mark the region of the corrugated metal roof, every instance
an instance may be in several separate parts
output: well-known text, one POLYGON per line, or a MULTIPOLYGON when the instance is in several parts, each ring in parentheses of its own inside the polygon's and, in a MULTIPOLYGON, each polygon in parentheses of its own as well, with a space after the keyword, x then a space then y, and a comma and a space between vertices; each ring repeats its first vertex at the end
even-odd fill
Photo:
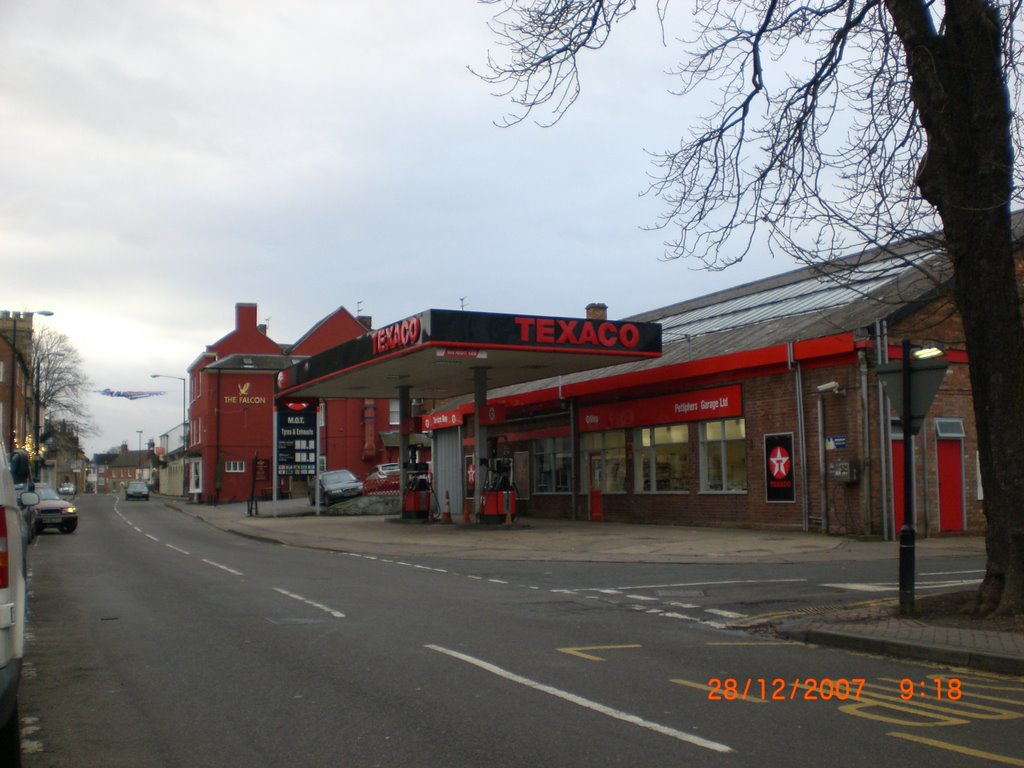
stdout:
POLYGON ((936 249, 933 239, 915 250, 904 243, 895 251, 873 251, 790 272, 626 318, 632 320, 659 322, 663 325, 663 355, 660 359, 635 362, 491 391, 493 398, 583 381, 843 333, 858 332, 917 303, 930 300, 946 291, 952 269, 944 253, 936 249))

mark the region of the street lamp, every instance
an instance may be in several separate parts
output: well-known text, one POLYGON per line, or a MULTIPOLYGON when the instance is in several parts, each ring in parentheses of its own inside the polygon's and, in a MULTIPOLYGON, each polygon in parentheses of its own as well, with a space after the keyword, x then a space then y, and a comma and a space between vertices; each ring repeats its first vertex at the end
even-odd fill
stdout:
MULTIPOLYGON (((54 312, 46 310, 38 310, 34 311, 5 311, 12 321, 11 338, 11 369, 9 385, 8 441, 8 450, 14 451, 15 445, 15 429, 14 424, 15 402, 15 384, 17 360, 17 324, 19 317, 31 319, 32 315, 52 316, 54 312)), ((27 367, 23 365, 27 378, 27 367)))
POLYGON ((136 430, 138 435, 137 474, 136 479, 142 479, 142 466, 141 468, 142 460, 141 462, 142 453, 141 444, 142 446, 141 438, 143 430, 136 430))
POLYGON ((182 451, 186 450, 188 445, 188 428, 186 402, 187 381, 185 377, 180 377, 171 375, 157 374, 151 374, 151 378, 164 378, 175 379, 182 382, 182 444, 183 442, 182 451))
POLYGON ((944 357, 945 351, 939 344, 915 345, 906 337, 902 342, 902 360, 898 363, 888 363, 878 367, 877 372, 900 416, 903 432, 903 522, 899 534, 899 607, 901 615, 911 615, 914 609, 915 575, 915 542, 913 477, 914 477, 912 436, 920 431, 924 418, 941 384, 948 367, 948 361, 938 359, 944 357))

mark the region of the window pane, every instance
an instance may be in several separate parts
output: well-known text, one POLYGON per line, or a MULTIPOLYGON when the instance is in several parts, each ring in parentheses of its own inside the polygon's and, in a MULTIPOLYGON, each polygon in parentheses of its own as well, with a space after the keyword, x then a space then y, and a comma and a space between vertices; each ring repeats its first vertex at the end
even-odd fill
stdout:
MULTIPOLYGON (((605 486, 603 490, 609 492, 624 492, 626 489, 626 456, 624 447, 605 452, 605 486)), ((616 433, 621 435, 624 433, 616 433)))
POLYGON ((656 477, 656 491, 689 491, 689 447, 686 443, 657 446, 656 453, 657 470, 656 477))
POLYGON ((735 440, 726 443, 726 453, 728 477, 728 491, 747 491, 746 460, 746 446, 744 440, 735 440))
POLYGON ((704 445, 702 460, 704 476, 703 490, 718 491, 724 490, 724 482, 722 464, 722 446, 720 442, 709 442, 704 445))
POLYGON ((724 422, 725 436, 726 439, 745 439, 745 419, 735 419, 733 420, 728 420, 724 422))

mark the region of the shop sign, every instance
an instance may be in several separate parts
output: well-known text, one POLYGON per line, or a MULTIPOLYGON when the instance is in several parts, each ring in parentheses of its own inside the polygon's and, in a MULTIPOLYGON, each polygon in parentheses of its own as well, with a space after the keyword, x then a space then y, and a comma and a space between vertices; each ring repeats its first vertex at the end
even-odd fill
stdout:
POLYGON ((231 404, 256 405, 262 405, 267 403, 267 397, 262 395, 255 395, 250 393, 251 386, 251 382, 237 383, 238 395, 224 395, 224 404, 231 404))
POLYGON ((793 452, 793 433, 780 433, 778 434, 765 434, 764 439, 765 473, 766 501, 770 503, 788 503, 795 502, 795 492, 793 452))
POLYGON ((421 335, 422 325, 419 317, 415 316, 392 324, 376 331, 371 334, 371 344, 372 354, 376 355, 411 346, 419 343, 421 335))
POLYGON ((449 410, 430 414, 423 416, 422 427, 423 431, 428 431, 453 427, 463 424, 463 416, 461 412, 456 410, 449 410))
POLYGON ((533 345, 550 345, 572 347, 586 347, 610 349, 636 349, 641 341, 640 329, 635 323, 573 319, 548 317, 522 317, 518 316, 513 319, 519 331, 519 341, 524 344, 533 345))
POLYGON ((737 384, 726 386, 630 401, 579 408, 579 431, 586 432, 611 430, 643 426, 742 417, 742 387, 737 384))
POLYGON ((506 411, 504 406, 498 405, 486 405, 482 411, 478 416, 479 423, 483 425, 493 425, 503 423, 506 417, 506 411))

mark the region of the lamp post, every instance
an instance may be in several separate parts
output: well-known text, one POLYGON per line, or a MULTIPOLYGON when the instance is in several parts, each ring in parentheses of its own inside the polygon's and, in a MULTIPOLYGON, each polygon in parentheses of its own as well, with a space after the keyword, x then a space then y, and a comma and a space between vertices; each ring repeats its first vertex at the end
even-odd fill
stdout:
POLYGON ((53 315, 53 311, 43 310, 34 311, 6 311, 12 322, 11 331, 11 369, 9 385, 8 439, 8 450, 13 451, 15 446, 15 431, 14 424, 15 402, 15 384, 17 360, 18 356, 17 347, 17 325, 19 317, 31 319, 32 315, 49 316, 53 315))
POLYGON ((878 367, 877 372, 889 392, 890 399, 898 411, 902 423, 903 439, 903 523, 899 532, 899 609, 901 615, 910 615, 914 612, 916 541, 914 498, 913 435, 919 432, 928 409, 938 390, 948 367, 948 360, 935 360, 946 352, 939 344, 913 345, 909 338, 902 341, 902 360, 898 363, 888 363, 878 367))
POLYGON ((182 382, 182 447, 183 453, 187 449, 188 443, 188 428, 186 402, 187 396, 187 381, 185 377, 180 377, 171 375, 157 374, 151 374, 151 378, 164 378, 175 379, 182 382))
POLYGON ((182 495, 187 497, 186 458, 185 454, 188 448, 188 429, 187 406, 187 379, 184 377, 160 374, 151 374, 151 378, 161 378, 176 379, 182 383, 182 438, 181 471, 182 495))
POLYGON ((136 479, 142 479, 142 474, 141 459, 142 455, 141 444, 141 438, 143 430, 136 430, 138 437, 137 469, 136 479))

